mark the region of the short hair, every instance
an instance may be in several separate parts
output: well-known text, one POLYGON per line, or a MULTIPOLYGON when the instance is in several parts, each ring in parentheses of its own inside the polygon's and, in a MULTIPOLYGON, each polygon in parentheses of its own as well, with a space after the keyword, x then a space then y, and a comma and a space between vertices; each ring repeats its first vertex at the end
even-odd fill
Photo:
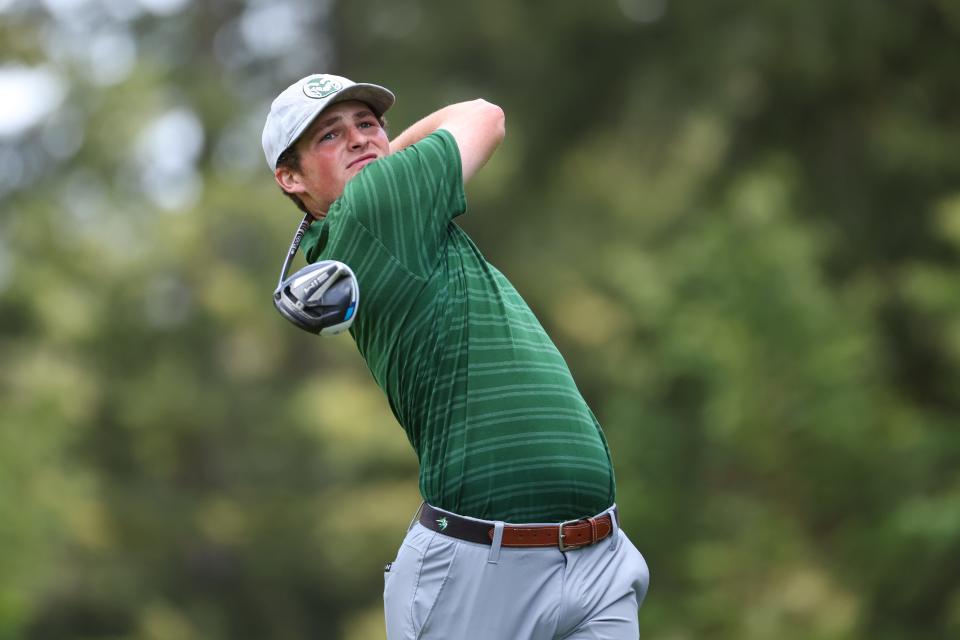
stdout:
MULTIPOLYGON (((277 161, 277 168, 284 167, 291 171, 300 172, 301 168, 299 151, 294 143, 282 152, 277 161)), ((283 194, 292 200, 299 209, 304 213, 310 213, 302 201, 296 194, 291 193, 280 187, 283 194)))

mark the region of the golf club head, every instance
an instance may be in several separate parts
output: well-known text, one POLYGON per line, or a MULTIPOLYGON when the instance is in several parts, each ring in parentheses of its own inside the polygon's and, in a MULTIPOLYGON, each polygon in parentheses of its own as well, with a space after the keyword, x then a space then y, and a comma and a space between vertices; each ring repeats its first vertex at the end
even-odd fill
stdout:
POLYGON ((333 260, 325 260, 306 266, 282 281, 274 293, 274 304, 283 316, 295 325, 308 332, 324 336, 338 334, 348 329, 354 321, 359 300, 359 287, 354 273, 346 264, 333 260))

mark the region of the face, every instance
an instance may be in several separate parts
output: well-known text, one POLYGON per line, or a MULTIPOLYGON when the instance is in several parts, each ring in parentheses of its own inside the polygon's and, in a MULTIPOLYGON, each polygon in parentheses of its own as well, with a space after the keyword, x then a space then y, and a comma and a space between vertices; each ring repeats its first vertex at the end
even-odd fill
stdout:
POLYGON ((325 215, 330 206, 343 192, 346 183, 368 164, 389 154, 389 141, 385 131, 368 105, 358 101, 347 101, 332 106, 324 111, 295 143, 300 156, 300 171, 293 171, 285 167, 279 167, 275 174, 276 180, 284 190, 298 195, 309 210, 317 217, 325 215))

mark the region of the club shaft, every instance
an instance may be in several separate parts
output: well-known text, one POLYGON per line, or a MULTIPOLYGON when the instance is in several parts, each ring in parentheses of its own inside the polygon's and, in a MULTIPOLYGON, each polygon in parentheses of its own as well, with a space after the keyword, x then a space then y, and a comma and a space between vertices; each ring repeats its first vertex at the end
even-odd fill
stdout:
POLYGON ((277 287, 278 291, 282 285, 289 269, 294 259, 303 237, 306 231, 312 223, 313 218, 312 214, 306 213, 294 236, 282 267, 277 287))

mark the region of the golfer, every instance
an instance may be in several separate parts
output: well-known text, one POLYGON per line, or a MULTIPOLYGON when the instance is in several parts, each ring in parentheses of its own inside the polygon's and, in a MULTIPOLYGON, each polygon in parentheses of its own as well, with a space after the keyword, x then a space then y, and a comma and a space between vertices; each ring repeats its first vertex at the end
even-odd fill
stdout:
POLYGON ((353 267, 362 297, 350 333, 419 458, 419 486, 424 502, 385 575, 384 601, 388 639, 638 639, 638 609, 647 590, 649 574, 644 559, 620 528, 610 453, 602 430, 578 389, 563 358, 517 290, 483 255, 454 219, 466 211, 464 186, 484 165, 504 139, 504 113, 484 99, 454 104, 433 112, 390 141, 382 118, 396 98, 387 88, 322 73, 303 78, 282 92, 271 105, 261 142, 279 188, 315 219, 300 244, 308 261, 339 260, 353 267))

